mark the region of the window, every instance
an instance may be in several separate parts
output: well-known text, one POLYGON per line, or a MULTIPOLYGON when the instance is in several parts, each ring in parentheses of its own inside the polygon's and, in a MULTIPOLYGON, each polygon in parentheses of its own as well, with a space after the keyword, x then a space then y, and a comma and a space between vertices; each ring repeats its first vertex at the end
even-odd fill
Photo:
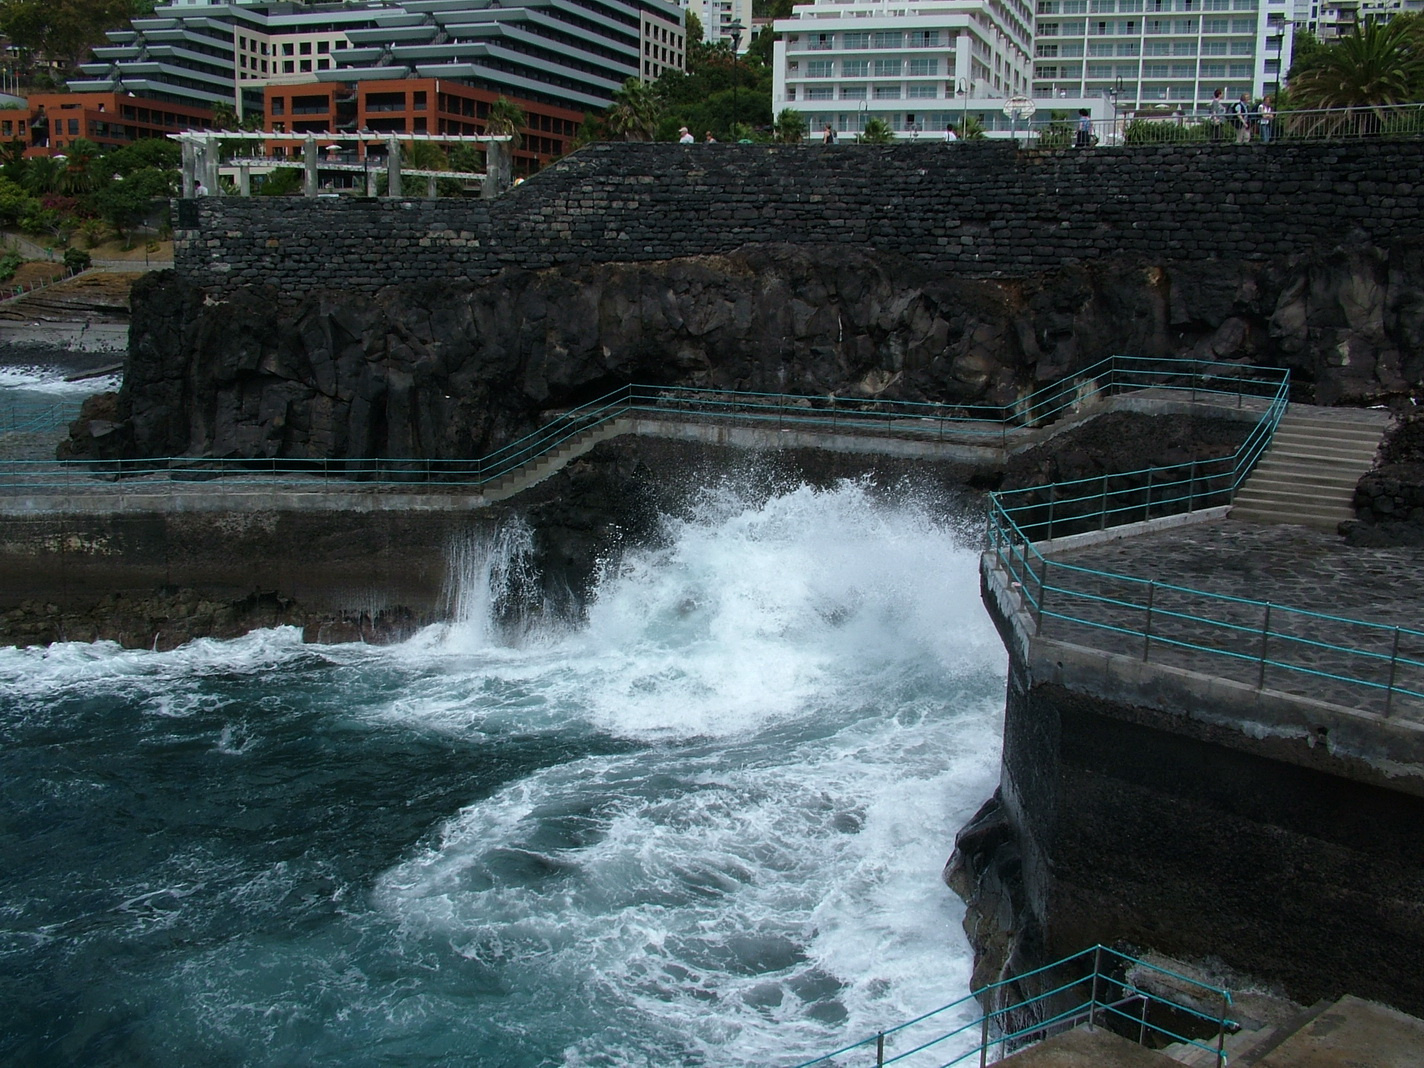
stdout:
POLYGON ((286 60, 282 62, 283 73, 295 73, 295 62, 292 60, 286 60))
POLYGON ((809 60, 806 65, 806 76, 812 78, 825 78, 834 76, 834 62, 830 60, 809 60))
POLYGON ((1249 78, 1251 75, 1251 65, 1247 63, 1230 63, 1228 71, 1229 77, 1234 78, 1249 78))
POLYGON ((1170 46, 1168 42, 1164 41, 1148 41, 1145 46, 1145 54, 1151 56, 1165 56, 1170 54, 1170 46))
POLYGON ((1104 20, 1090 22, 1088 29, 1090 35, 1106 35, 1110 33, 1113 23, 1104 20))
POLYGON ((327 58, 321 58, 317 60, 317 71, 323 71, 331 69, 331 60, 327 58))
POLYGON ((1230 54, 1234 56, 1252 55, 1254 42, 1251 40, 1233 40, 1230 44, 1230 54))
POLYGON ((1195 64, 1189 64, 1173 63, 1171 70, 1171 76, 1174 78, 1191 78, 1195 76, 1195 64))
POLYGON ((1087 77, 1092 78, 1109 78, 1113 77, 1113 68, 1111 64, 1099 63, 1089 63, 1087 66, 1087 77))
POLYGON ((902 46, 903 36, 900 32, 890 32, 883 31, 874 33, 873 38, 874 47, 878 49, 893 48, 899 48, 902 46))
POLYGON ((1059 68, 1056 66, 1038 66, 1035 71, 1035 77, 1041 79, 1055 79, 1059 77, 1059 68))
POLYGON ((843 48, 849 50, 867 49, 870 45, 870 37, 869 33, 861 32, 852 32, 843 34, 842 38, 843 42, 843 48))
POLYGON ((1228 44, 1224 41, 1205 41, 1202 45, 1201 51, 1203 55, 1216 56, 1225 56, 1228 52, 1228 44))
POLYGON ((1058 0, 1039 0, 1036 10, 1036 13, 1040 15, 1051 15, 1059 13, 1059 7, 1058 0))
POLYGON ((285 102, 284 98, 274 96, 271 100, 271 114, 275 116, 280 116, 285 114, 285 102))
POLYGON ((1153 78, 1165 78, 1168 73, 1168 64, 1144 62, 1142 66, 1142 76, 1153 78))
POLYGON ((939 74, 939 62, 937 57, 922 57, 920 58, 912 58, 909 62, 908 75, 913 76, 931 76, 939 74))
POLYGON ((1203 33, 1210 34, 1219 34, 1229 32, 1229 22, 1225 19, 1205 19, 1203 22, 1203 33))
POLYGON ((1145 24, 1145 32, 1149 34, 1164 34, 1170 32, 1170 26, 1167 20, 1157 19, 1148 19, 1145 24))
POLYGON ((1059 35, 1059 23, 1040 23, 1038 30, 1038 36, 1055 36, 1059 35))
POLYGON ((874 99, 900 99, 901 95, 901 91, 899 86, 875 86, 873 92, 874 99))
POLYGON ((304 41, 299 43, 299 55, 308 56, 312 54, 312 43, 309 41, 304 41))
POLYGON ((1194 19, 1178 19, 1173 22, 1175 34, 1184 35, 1195 35, 1197 32, 1197 21, 1194 19))
POLYGON ((1140 55, 1141 51, 1141 45, 1137 42, 1122 42, 1117 45, 1117 50, 1116 54, 1120 57, 1134 57, 1140 55))
POLYGON ((833 92, 833 88, 829 86, 822 86, 818 87, 807 87, 805 93, 805 99, 810 100, 827 100, 832 99, 833 92))
POLYGON ((901 74, 902 67, 900 59, 876 59, 874 63, 874 73, 876 77, 894 77, 901 74))
POLYGON ((1055 44, 1040 44, 1035 46, 1035 56, 1039 58, 1056 58, 1059 53, 1059 45, 1055 44))
POLYGON ((1202 79, 1222 79, 1226 77, 1226 64, 1222 63, 1208 62, 1203 62, 1200 67, 1201 75, 1202 79))
POLYGON ((1179 42, 1172 43, 1172 54, 1175 56, 1192 56, 1196 54, 1196 43, 1192 41, 1179 42))
POLYGON ((312 61, 309 59, 299 60, 300 72, 311 72, 312 68, 312 61))
POLYGON ((829 34, 810 35, 808 45, 811 50, 831 50, 833 43, 833 35, 829 34))
POLYGON ((869 61, 862 59, 847 59, 842 61, 841 69, 843 77, 869 77, 869 61))
POLYGON ((909 41, 909 48, 934 48, 940 45, 940 34, 938 30, 923 30, 921 31, 911 31, 909 41))
POLYGON ((1083 14, 1087 12, 1087 0, 1063 0, 1062 5, 1063 12, 1066 14, 1083 14))
POLYGON ((317 50, 318 54, 329 54, 330 50, 330 43, 326 41, 321 41, 317 43, 317 50))
POLYGON ((866 88, 863 86, 842 86, 840 93, 841 99, 848 100, 862 100, 866 99, 866 88))
POLYGON ((908 89, 908 96, 911 98, 933 98, 937 96, 937 86, 932 83, 911 84, 908 89))
POLYGON ((79 124, 79 120, 71 118, 67 120, 68 133, 72 136, 76 136, 80 133, 79 124))
POLYGON ((1093 13, 1114 13, 1116 10, 1116 0, 1091 0, 1090 8, 1093 13))

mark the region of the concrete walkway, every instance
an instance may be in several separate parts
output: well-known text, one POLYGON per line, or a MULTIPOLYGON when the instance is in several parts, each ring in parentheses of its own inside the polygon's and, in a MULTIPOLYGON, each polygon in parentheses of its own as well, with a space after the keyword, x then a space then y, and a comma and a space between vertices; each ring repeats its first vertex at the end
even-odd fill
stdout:
MULTIPOLYGON (((1120 653, 1127 652, 1155 662, 1369 711, 1385 712, 1386 692, 1325 676, 1336 675, 1387 686, 1393 669, 1395 686, 1424 693, 1424 668, 1403 661, 1424 662, 1424 638, 1401 635, 1396 662, 1394 627, 1421 629, 1416 576, 1424 566, 1424 548, 1366 549, 1347 546, 1338 536, 1300 526, 1252 524, 1223 518, 1204 522, 1172 526, 1076 548, 1049 549, 1050 570, 1041 632, 1044 637, 1120 653), (1170 588, 1178 586, 1221 597, 1213 598, 1170 588), (1218 655, 1186 647, 1187 643, 1219 651, 1218 655), (1326 645, 1359 649, 1354 656, 1326 645), (1263 651, 1268 662, 1263 673, 1258 661, 1263 651), (1082 622, 1059 619, 1058 614, 1077 616, 1082 622), (1340 618, 1378 625, 1350 625, 1340 618)), ((1395 694, 1390 712, 1424 720, 1424 701, 1395 694)))

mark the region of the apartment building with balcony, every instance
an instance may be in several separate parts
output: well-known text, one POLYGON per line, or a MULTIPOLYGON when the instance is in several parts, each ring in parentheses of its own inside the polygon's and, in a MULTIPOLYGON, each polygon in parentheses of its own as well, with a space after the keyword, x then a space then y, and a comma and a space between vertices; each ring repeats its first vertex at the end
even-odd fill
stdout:
POLYGON ((241 113, 262 108, 265 86, 310 81, 348 83, 426 78, 456 81, 515 99, 579 111, 603 109, 628 78, 654 79, 667 69, 685 66, 684 12, 673 0, 389 0, 378 3, 320 4, 214 2, 170 4, 113 32, 69 88, 78 92, 121 92, 204 108, 226 103, 241 113))
POLYGON ((688 0, 686 6, 689 11, 695 13, 703 29, 703 41, 712 44, 725 40, 730 44, 736 35, 732 29, 735 24, 743 27, 736 45, 739 51, 745 51, 752 39, 753 13, 753 0, 688 0))
POLYGON ((882 119, 903 139, 943 136, 946 125, 976 114, 993 126, 1007 97, 1028 95, 1032 73, 1030 54, 1033 13, 1021 0, 816 0, 773 24, 780 35, 773 48, 773 113, 792 107, 805 115, 813 137, 828 123, 840 134, 858 132, 870 118, 882 119))
POLYGON ((1293 0, 1037 0, 1033 87, 1035 97, 1108 97, 1119 113, 1197 113, 1208 108, 1215 90, 1222 89, 1228 102, 1246 93, 1255 99, 1277 90, 1289 66, 1294 24, 1290 18, 1293 0))

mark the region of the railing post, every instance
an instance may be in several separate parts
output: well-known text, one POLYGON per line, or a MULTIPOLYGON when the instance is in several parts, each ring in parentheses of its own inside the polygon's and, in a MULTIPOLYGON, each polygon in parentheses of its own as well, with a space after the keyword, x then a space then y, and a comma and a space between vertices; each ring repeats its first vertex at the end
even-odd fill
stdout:
POLYGON ((986 1068, 989 1044, 989 1031, 990 1013, 985 1013, 981 1019, 980 1068, 986 1068))
POLYGON ((876 1068, 883 1068, 884 1064, 885 1038, 884 1031, 877 1033, 876 1054, 876 1068))
POLYGON ((1228 1011, 1228 995, 1223 993, 1221 1000, 1221 1010, 1219 1018, 1219 1025, 1216 1054, 1216 1062, 1217 1068, 1224 1068, 1226 1061, 1226 1056, 1224 1052, 1225 1027, 1228 1011))
POLYGON ((1386 717, 1391 716, 1393 691, 1395 687, 1400 641, 1400 628, 1396 626, 1394 630, 1393 646, 1392 650, 1389 679, 1386 695, 1385 712, 1386 717))
POLYGON ((1144 642, 1142 658, 1144 662, 1148 660, 1151 640, 1153 610, 1155 597, 1155 579, 1149 583, 1149 593, 1146 608, 1146 618, 1144 630, 1144 642))
POLYGON ((1050 561, 1044 557, 1042 574, 1039 578, 1039 588, 1036 608, 1035 631, 1035 636, 1040 635, 1044 603, 1046 598, 1046 586, 1050 561))
POLYGON ((1100 530, 1105 530, 1107 523, 1107 513, 1106 502, 1108 479, 1108 475, 1105 473, 1102 480, 1101 501, 1100 510, 1100 530))
POLYGON ((1197 461, 1194 459, 1191 463, 1190 471, 1188 513, 1194 511, 1195 505, 1195 485, 1197 478, 1197 461))
POLYGON ((1149 521, 1150 519, 1151 497, 1153 485, 1153 475, 1155 471, 1155 466, 1148 469, 1147 483, 1145 492, 1144 511, 1144 522, 1149 521))
POLYGON ((1088 1023, 1090 1028, 1096 1025, 1096 1012, 1098 1000, 1098 985, 1100 970, 1101 944, 1094 949, 1094 968, 1091 992, 1088 1023))
POLYGON ((1259 653, 1258 690, 1263 689, 1266 669, 1267 648, 1272 604, 1267 603, 1265 609, 1263 620, 1259 653))
POLYGON ((1048 514, 1048 540, 1053 540, 1054 519, 1056 499, 1056 495, 1053 491, 1053 487, 1049 486, 1049 491, 1048 514))

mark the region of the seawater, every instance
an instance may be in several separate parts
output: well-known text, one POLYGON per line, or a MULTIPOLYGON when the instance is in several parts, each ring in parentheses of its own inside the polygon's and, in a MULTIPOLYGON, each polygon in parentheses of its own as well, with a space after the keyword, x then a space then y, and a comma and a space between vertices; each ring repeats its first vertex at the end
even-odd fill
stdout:
POLYGON ((609 565, 584 624, 564 629, 498 625, 501 592, 526 561, 527 539, 516 526, 453 554, 452 621, 394 647, 302 645, 298 632, 279 629, 153 653, 103 643, 0 650, 0 1062, 29 1065, 306 1065, 641 1066, 794 1064, 964 995, 970 966, 958 902, 939 879, 955 830, 995 786, 1005 658, 978 599, 975 549, 957 529, 978 524, 902 492, 845 484, 756 495, 716 486, 667 523, 664 542, 609 565))

